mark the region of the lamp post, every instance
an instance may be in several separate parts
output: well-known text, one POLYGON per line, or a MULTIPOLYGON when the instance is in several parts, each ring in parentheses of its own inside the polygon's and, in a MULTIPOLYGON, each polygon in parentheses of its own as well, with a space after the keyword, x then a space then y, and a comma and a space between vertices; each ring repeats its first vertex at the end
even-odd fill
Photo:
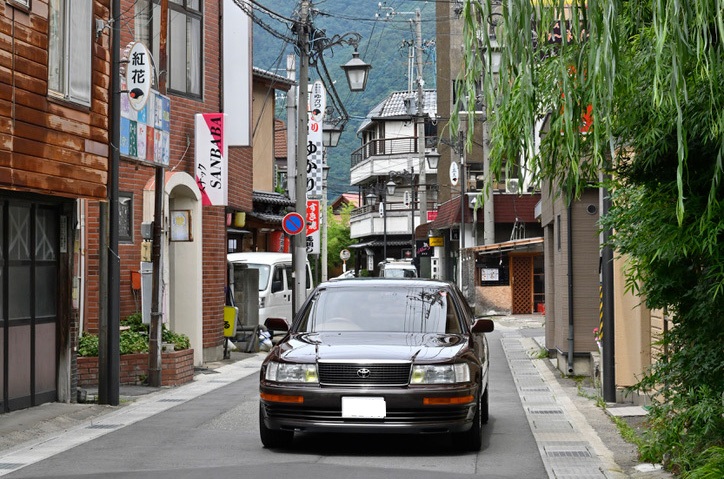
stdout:
POLYGON ((328 280, 328 253, 327 249, 328 237, 328 224, 327 201, 327 181, 330 167, 327 165, 326 158, 326 151, 325 149, 323 169, 323 185, 322 206, 320 214, 321 218, 321 275, 321 279, 323 282, 328 280))
MULTIPOLYGON (((351 91, 363 91, 366 85, 367 76, 371 66, 360 59, 357 50, 361 35, 357 33, 348 33, 327 38, 326 35, 317 35, 310 16, 310 0, 301 0, 299 19, 294 26, 297 37, 297 49, 299 53, 299 78, 297 120, 296 174, 295 181, 295 210, 300 213, 306 210, 308 138, 308 97, 309 81, 308 77, 310 61, 314 62, 324 49, 345 44, 356 47, 352 59, 341 67, 345 72, 351 91)), ((299 234, 294 237, 293 258, 294 275, 293 310, 296 315, 305 299, 306 281, 305 267, 306 263, 306 238, 304 234, 299 234)))

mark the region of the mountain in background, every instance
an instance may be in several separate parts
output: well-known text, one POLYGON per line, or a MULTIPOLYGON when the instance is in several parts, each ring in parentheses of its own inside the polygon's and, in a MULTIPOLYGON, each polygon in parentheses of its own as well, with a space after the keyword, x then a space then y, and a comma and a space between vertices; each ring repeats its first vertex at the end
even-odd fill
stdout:
MULTIPOLYGON (((353 47, 345 45, 337 46, 324 50, 324 61, 338 95, 350 117, 337 147, 327 149, 327 160, 330 170, 328 181, 328 198, 333 199, 345 192, 354 190, 350 185, 350 155, 362 144, 356 135, 357 129, 369 111, 394 91, 416 90, 416 85, 409 81, 410 71, 408 57, 415 38, 413 19, 417 8, 421 13, 425 88, 435 89, 435 3, 416 0, 385 1, 380 9, 378 0, 337 1, 327 0, 312 3, 313 23, 316 29, 325 31, 328 38, 355 31, 363 36, 359 46, 360 58, 372 65, 366 91, 354 93, 349 91, 344 73, 340 67, 352 57, 353 47)), ((253 63, 255 67, 286 77, 286 57, 295 52, 295 35, 292 31, 292 20, 298 19, 299 1, 254 0, 253 63), (264 6, 274 14, 264 12, 264 6)), ((286 120, 286 102, 283 98, 278 101, 277 110, 279 118, 286 120)), ((325 75, 320 76, 315 68, 310 65, 309 76, 310 84, 325 75)), ((328 106, 332 102, 328 93, 328 106)), ((413 69, 413 80, 416 75, 413 69)))

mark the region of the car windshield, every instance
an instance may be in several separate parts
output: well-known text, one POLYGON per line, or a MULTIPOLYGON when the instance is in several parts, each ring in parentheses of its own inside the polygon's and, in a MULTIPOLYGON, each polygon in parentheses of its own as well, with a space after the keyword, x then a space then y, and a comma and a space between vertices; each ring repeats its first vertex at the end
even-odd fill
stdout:
POLYGON ((310 303, 301 322, 296 329, 300 332, 351 331, 415 333, 446 333, 457 334, 461 333, 461 326, 457 312, 448 293, 445 289, 418 286, 405 288, 401 287, 385 288, 332 288, 319 291, 310 303))

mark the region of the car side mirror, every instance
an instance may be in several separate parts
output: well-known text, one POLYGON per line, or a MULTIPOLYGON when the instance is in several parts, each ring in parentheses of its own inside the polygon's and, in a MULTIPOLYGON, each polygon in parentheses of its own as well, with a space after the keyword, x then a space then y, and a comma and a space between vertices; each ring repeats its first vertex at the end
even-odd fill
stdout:
POLYGON ((283 287, 282 282, 281 280, 277 281, 273 281, 272 283, 272 287, 271 292, 274 293, 281 291, 282 291, 283 287))
POLYGON ((480 318, 476 318, 471 328, 471 333, 488 333, 494 331, 494 324, 493 320, 489 319, 480 318))
POLYGON ((271 317, 266 319, 264 324, 269 330, 278 331, 288 331, 289 327, 285 319, 276 317, 271 317))

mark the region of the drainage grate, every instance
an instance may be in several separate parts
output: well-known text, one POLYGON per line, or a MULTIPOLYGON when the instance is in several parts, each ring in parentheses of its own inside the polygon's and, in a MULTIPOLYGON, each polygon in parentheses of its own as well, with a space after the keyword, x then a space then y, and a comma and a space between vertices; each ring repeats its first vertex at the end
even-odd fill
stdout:
POLYGON ((159 402, 182 402, 186 400, 184 399, 178 399, 169 398, 165 399, 159 399, 158 403, 159 402))
POLYGON ((0 469, 15 469, 21 467, 26 465, 23 463, 0 463, 0 469))
POLYGON ((577 458, 590 458, 592 457, 591 453, 587 450, 557 450, 553 451, 546 451, 546 455, 549 457, 554 457, 577 458))
POLYGON ((547 387, 521 387, 520 390, 524 392, 550 392, 550 389, 547 387))
POLYGON ((541 409, 529 408, 529 412, 532 414, 563 414, 563 411, 560 409, 541 409))
POLYGON ((93 425, 87 426, 87 429, 115 429, 121 427, 121 425, 119 424, 95 424, 93 425))

